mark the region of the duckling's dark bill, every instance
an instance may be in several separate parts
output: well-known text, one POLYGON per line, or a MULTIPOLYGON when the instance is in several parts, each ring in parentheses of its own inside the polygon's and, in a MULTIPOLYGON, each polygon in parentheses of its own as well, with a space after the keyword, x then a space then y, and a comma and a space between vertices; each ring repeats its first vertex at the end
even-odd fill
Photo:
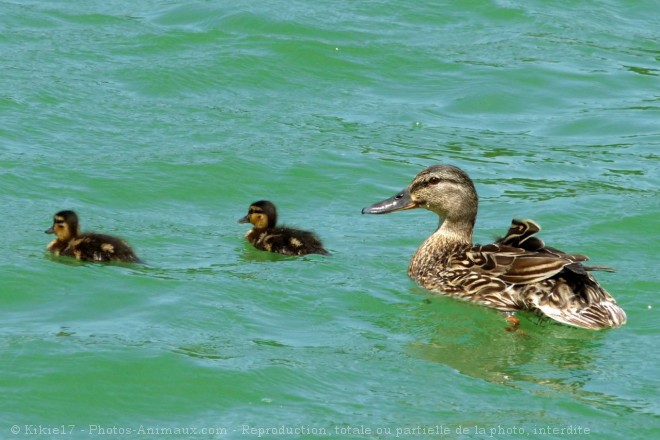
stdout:
POLYGON ((412 200, 409 189, 405 189, 404 191, 388 199, 371 205, 362 209, 362 214, 384 214, 397 211, 417 208, 417 204, 412 200))
POLYGON ((238 220, 238 223, 249 223, 250 219, 249 221, 248 215, 247 215, 243 217, 238 220))

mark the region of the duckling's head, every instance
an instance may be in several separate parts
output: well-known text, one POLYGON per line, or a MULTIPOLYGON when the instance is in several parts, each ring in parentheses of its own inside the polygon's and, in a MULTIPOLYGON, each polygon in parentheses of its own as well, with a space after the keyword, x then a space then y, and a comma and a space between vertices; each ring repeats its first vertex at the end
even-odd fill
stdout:
POLYGON ((53 220, 53 225, 44 232, 46 233, 56 235, 59 241, 69 241, 74 238, 80 233, 78 216, 75 212, 66 210, 67 211, 61 211, 55 214, 53 220))
POLYGON ((457 223, 469 223, 473 225, 476 218, 478 203, 478 197, 473 182, 465 172, 458 168, 450 165, 434 165, 420 172, 404 190, 391 198, 364 208, 362 214, 383 214, 401 210, 423 208, 435 212, 446 221, 457 223))
POLYGON ((267 229, 275 227, 277 222, 277 213, 275 205, 271 201, 261 200, 263 201, 258 201, 250 205, 247 215, 240 219, 238 223, 250 223, 257 229, 267 229))

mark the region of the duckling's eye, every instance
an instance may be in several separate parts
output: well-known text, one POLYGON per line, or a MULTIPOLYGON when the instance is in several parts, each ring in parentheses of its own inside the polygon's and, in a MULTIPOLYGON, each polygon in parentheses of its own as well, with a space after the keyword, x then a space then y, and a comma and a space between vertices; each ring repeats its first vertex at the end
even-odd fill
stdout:
POLYGON ((440 183, 441 179, 438 177, 434 176, 430 178, 429 181, 430 184, 435 185, 439 183, 440 183))

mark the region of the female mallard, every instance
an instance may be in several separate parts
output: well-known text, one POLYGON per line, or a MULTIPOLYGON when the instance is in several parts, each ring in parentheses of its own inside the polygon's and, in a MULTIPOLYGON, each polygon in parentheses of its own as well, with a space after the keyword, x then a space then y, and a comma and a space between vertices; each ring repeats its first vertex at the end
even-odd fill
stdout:
POLYGON ((262 200, 254 203, 249 207, 248 214, 239 220, 239 223, 250 223, 254 226, 244 237, 258 249, 288 255, 297 255, 316 254, 329 255, 329 252, 324 249, 321 241, 314 233, 286 227, 277 227, 277 213, 275 205, 269 201, 262 200))
POLYGON ((47 250, 56 255, 72 257, 85 261, 105 261, 141 262, 127 243, 119 238, 107 235, 87 232, 81 233, 77 214, 72 211, 60 211, 54 215, 53 225, 45 233, 56 235, 56 239, 47 245, 47 250))
POLYGON ((437 165, 420 172, 406 189, 391 198, 364 208, 361 213, 380 214, 421 207, 434 212, 441 217, 439 227, 419 248, 411 259, 408 274, 424 288, 504 311, 529 310, 568 325, 590 329, 599 329, 622 326, 626 321, 626 315, 609 293, 603 289, 588 271, 607 268, 582 266, 587 256, 565 253, 544 245, 543 241, 534 236, 541 228, 531 220, 514 220, 505 237, 487 245, 473 245, 472 239, 478 204, 478 197, 472 180, 459 168, 447 165, 437 165))

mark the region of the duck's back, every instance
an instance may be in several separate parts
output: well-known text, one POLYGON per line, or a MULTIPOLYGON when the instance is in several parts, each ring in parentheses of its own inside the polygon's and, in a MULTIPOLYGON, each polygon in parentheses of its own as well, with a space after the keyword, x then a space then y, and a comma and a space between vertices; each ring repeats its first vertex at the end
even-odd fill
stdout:
MULTIPOLYGON (((491 284, 502 283, 505 294, 498 295, 498 299, 507 305, 533 310, 562 323, 583 328, 596 329, 622 326, 626 321, 626 314, 607 291, 601 286, 590 272, 594 270, 612 270, 606 267, 582 265, 589 258, 579 254, 569 254, 545 245, 543 241, 533 235, 541 229, 534 221, 514 220, 508 234, 492 245, 476 246, 465 254, 464 264, 477 273, 491 275, 491 284)), ((483 295, 487 298, 492 295, 483 295)))
POLYGON ((324 249, 322 243, 318 237, 312 232, 285 227, 277 227, 266 230, 254 238, 253 245, 259 249, 286 255, 297 255, 316 254, 329 255, 329 252, 324 249))
POLYGON ((73 257, 85 261, 112 261, 135 262, 140 262, 134 251, 125 241, 120 238, 108 235, 93 233, 85 233, 80 235, 70 242, 67 248, 62 251, 60 255, 73 257))
POLYGON ((568 267, 542 284, 543 288, 539 286, 528 286, 524 291, 524 296, 529 308, 533 310, 537 310, 548 317, 568 325, 591 329, 599 329, 611 327, 618 327, 626 323, 626 314, 611 295, 598 283, 596 279, 581 266, 577 264, 574 268, 568 267))

